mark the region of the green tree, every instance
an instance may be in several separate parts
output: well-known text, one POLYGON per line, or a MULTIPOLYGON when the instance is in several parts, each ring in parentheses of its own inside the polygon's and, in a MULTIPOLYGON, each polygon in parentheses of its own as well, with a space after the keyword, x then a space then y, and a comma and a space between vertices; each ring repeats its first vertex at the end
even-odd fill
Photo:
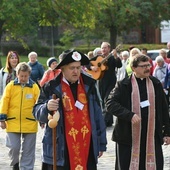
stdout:
POLYGON ((8 33, 8 38, 13 38, 18 40, 26 46, 25 42, 23 37, 27 37, 31 36, 36 37, 39 26, 58 26, 63 25, 67 27, 73 31, 72 27, 74 27, 73 34, 78 33, 82 35, 82 37, 87 38, 87 40, 94 35, 98 36, 99 35, 103 36, 109 33, 111 47, 115 48, 117 35, 120 35, 124 31, 128 32, 134 28, 138 28, 143 29, 146 25, 150 25, 157 28, 162 20, 169 20, 170 12, 169 0, 112 0, 64 0, 61 1, 57 0, 17 0, 13 1, 7 0, 1 0, 0 3, 0 39, 3 33, 8 33))
POLYGON ((37 36, 37 32, 39 23, 38 24, 39 18, 38 19, 39 6, 38 1, 32 0, 27 1, 23 0, 17 0, 13 1, 7 0, 1 0, 0 3, 0 38, 1 38, 3 33, 6 33, 8 39, 12 38, 17 40, 22 43, 26 48, 26 44, 23 38, 31 35, 34 37, 35 36, 37 36))
POLYGON ((112 48, 115 47, 117 35, 121 34, 122 30, 127 32, 133 29, 134 28, 138 28, 142 29, 144 26, 148 26, 149 25, 154 27, 155 28, 159 27, 161 21, 164 20, 169 20, 170 13, 170 9, 169 0, 144 0, 146 1, 140 0, 116 0, 118 1, 111 0, 101 1, 103 2, 103 6, 105 6, 99 13, 96 17, 98 21, 97 25, 101 24, 102 27, 103 25, 103 29, 108 30, 110 34, 110 41, 112 48))
POLYGON ((110 39, 109 39, 112 48, 115 47, 117 35, 120 35, 124 31, 128 32, 134 28, 138 28, 143 29, 144 25, 150 25, 157 28, 162 20, 168 20, 170 12, 169 4, 169 0, 144 0, 146 1, 140 0, 116 0, 118 1, 112 0, 94 0, 96 1, 86 0, 79 1, 73 0, 66 0, 60 1, 56 0, 52 0, 53 9, 57 14, 57 18, 58 24, 62 23, 74 26, 75 28, 80 29, 82 33, 84 30, 84 35, 88 35, 91 33, 98 34, 99 32, 105 33, 109 32, 110 39))
MULTIPOLYGON (((2 35, 5 35, 5 39, 8 40, 14 39, 21 43, 25 48, 28 48, 26 41, 28 42, 27 38, 31 37, 30 36, 30 35, 35 38, 37 36, 37 32, 39 23, 38 24, 39 18, 38 19, 39 6, 38 1, 32 0, 27 1, 23 0, 13 0, 15 1, 7 0, 1 0, 0 3, 0 47, 2 47, 1 42, 2 44, 2 35)), ((1 61, 0 63, 0 67, 2 67, 1 61)))

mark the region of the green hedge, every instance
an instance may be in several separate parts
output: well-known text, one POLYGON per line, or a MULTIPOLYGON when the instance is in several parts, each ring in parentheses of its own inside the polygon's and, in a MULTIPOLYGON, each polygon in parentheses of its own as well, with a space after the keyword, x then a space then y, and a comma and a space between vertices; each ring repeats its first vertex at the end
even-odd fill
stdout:
MULTIPOLYGON (((37 44, 29 46, 29 49, 23 49, 25 48, 18 44, 6 44, 1 47, 2 52, 1 50, 2 55, 7 55, 8 51, 12 50, 17 51, 19 55, 29 55, 27 54, 31 51, 36 51, 38 55, 38 56, 47 57, 51 57, 51 47, 49 46, 40 46, 40 45, 37 41, 37 44)), ((166 48, 166 44, 125 44, 121 45, 123 46, 121 50, 127 50, 130 46, 134 46, 140 49, 143 48, 147 48, 149 50, 153 49, 157 49, 166 48)), ((94 50, 96 47, 100 47, 98 46, 94 46, 80 45, 82 46, 73 47, 76 49, 81 52, 86 54, 90 51, 94 50)), ((63 46, 54 46, 54 55, 56 56, 60 56, 58 55, 62 53, 61 52, 68 49, 67 47, 63 46)))

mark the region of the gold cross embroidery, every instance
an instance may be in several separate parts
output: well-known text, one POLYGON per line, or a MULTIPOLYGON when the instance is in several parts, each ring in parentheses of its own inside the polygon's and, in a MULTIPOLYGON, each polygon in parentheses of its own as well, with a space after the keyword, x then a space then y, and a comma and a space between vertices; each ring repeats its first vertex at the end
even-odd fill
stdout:
POLYGON ((78 166, 74 169, 77 170, 83 170, 83 166, 79 165, 76 165, 78 166))
POLYGON ((78 134, 78 130, 77 130, 72 127, 70 131, 69 130, 69 134, 71 137, 72 135, 75 142, 76 140, 76 135, 78 134))
POLYGON ((85 136, 89 131, 87 127, 86 126, 85 124, 82 129, 81 127, 81 133, 83 133, 83 138, 84 140, 85 136))

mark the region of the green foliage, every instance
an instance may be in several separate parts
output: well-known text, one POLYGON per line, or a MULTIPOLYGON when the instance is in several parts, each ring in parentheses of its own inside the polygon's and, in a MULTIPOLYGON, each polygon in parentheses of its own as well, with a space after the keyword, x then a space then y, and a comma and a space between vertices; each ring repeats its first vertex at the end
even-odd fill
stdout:
POLYGON ((58 15, 58 20, 59 20, 65 23, 70 24, 77 28, 87 27, 91 29, 94 28, 95 16, 92 14, 94 13, 96 8, 95 7, 96 2, 98 2, 98 0, 94 1, 88 0, 83 0, 79 1, 75 0, 64 0, 60 1, 56 0, 53 0, 53 8, 58 15))
MULTIPOLYGON (((72 41, 76 40, 78 36, 82 39, 88 44, 89 49, 91 45, 91 39, 99 38, 104 39, 110 41, 112 47, 115 47, 117 35, 121 35, 122 32, 127 32, 136 28, 142 29, 144 30, 147 25, 151 26, 158 27, 162 20, 169 20, 170 12, 169 4, 169 0, 156 0, 152 1, 148 0, 130 0, 83 0, 80 1, 76 0, 41 0, 37 1, 33 0, 12 0, 0 0, 0 39, 2 34, 2 33, 6 33, 6 40, 14 39, 18 41, 23 45, 25 49, 29 50, 31 46, 35 46, 38 50, 41 43, 37 41, 37 34, 39 26, 57 26, 64 25, 65 27, 74 28, 74 32, 69 30, 59 37, 61 37, 60 42, 62 45, 59 49, 72 47, 72 41)), ((44 47, 44 49, 48 49, 51 47, 44 47)))
POLYGON ((55 11, 53 6, 54 4, 53 5, 53 0, 43 0, 39 1, 39 11, 40 9, 39 18, 40 18, 39 21, 39 25, 42 26, 55 26, 59 25, 60 22, 58 13, 60 13, 59 11, 55 11))
POLYGON ((27 49, 29 48, 27 42, 28 44, 28 39, 30 36, 30 35, 35 38, 36 37, 37 37, 38 24, 38 20, 39 20, 37 16, 38 12, 39 12, 38 1, 30 0, 29 1, 19 0, 12 1, 8 0, 1 0, 0 3, 0 24, 1 22, 0 28, 1 32, 0 33, 0 39, 3 33, 5 34, 5 39, 6 41, 13 40, 13 39, 16 40, 21 43, 24 48, 27 49))
POLYGON ((26 1, 22 0, 17 0, 13 1, 7 0, 2 0, 1 2, 0 19, 5 21, 3 25, 3 30, 8 32, 12 34, 10 35, 15 38, 18 36, 20 37, 23 36, 29 35, 29 34, 34 32, 38 25, 38 20, 37 15, 39 11, 39 9, 38 2, 33 0, 26 1))
POLYGON ((64 48, 67 49, 71 47, 72 45, 72 43, 74 39, 74 35, 72 31, 68 29, 69 30, 66 30, 63 34, 63 35, 60 39, 60 41, 63 45, 64 43, 64 48))

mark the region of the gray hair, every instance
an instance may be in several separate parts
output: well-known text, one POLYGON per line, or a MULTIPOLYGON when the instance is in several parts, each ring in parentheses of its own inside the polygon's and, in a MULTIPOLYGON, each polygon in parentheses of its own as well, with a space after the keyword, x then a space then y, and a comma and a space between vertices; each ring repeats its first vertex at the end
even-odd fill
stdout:
POLYGON ((124 56, 128 56, 129 58, 129 52, 128 51, 124 51, 121 53, 122 57, 124 56))
POLYGON ((96 47, 98 48, 95 48, 93 52, 93 56, 96 57, 98 54, 98 52, 101 52, 101 48, 100 47, 96 47))
POLYGON ((31 67, 25 62, 21 62, 17 65, 16 70, 17 75, 18 75, 20 71, 27 72, 30 74, 31 72, 31 67))
POLYGON ((162 56, 157 56, 155 60, 156 63, 160 62, 164 62, 164 60, 162 56))
POLYGON ((29 58, 33 55, 35 55, 37 57, 38 56, 36 52, 33 51, 28 54, 28 58, 29 58))

